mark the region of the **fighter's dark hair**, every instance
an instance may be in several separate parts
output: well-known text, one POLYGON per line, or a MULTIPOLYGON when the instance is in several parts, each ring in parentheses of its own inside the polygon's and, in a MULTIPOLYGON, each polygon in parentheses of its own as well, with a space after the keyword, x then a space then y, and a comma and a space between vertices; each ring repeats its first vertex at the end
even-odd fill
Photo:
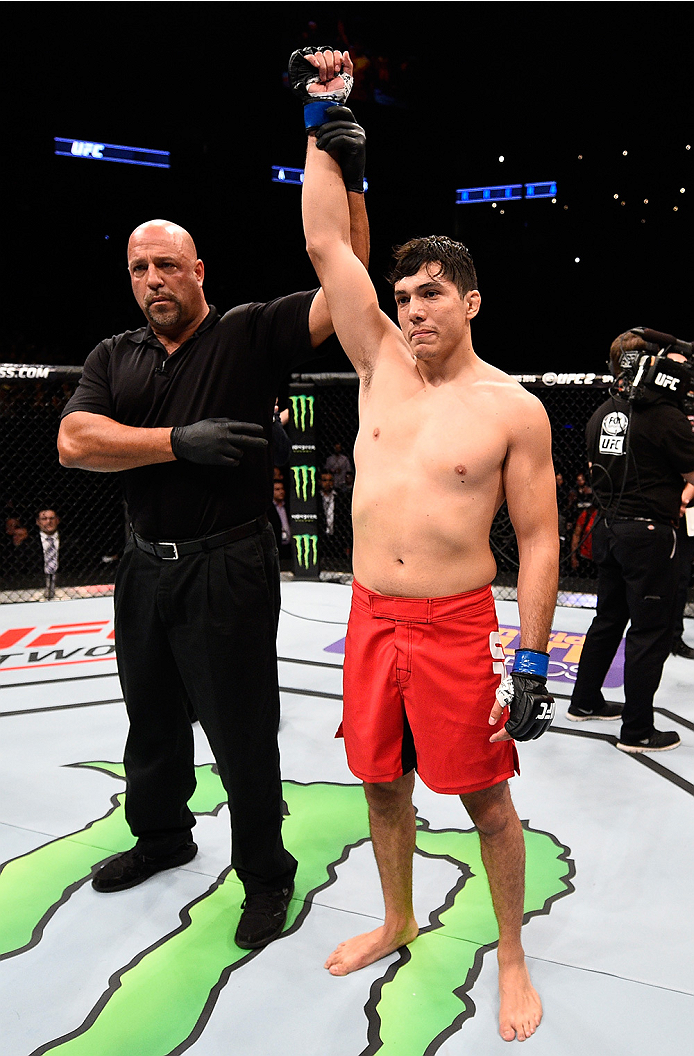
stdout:
POLYGON ((404 277, 416 274, 423 266, 433 278, 442 276, 455 284, 461 297, 471 290, 478 289, 477 278, 472 258, 466 246, 445 236, 428 236, 413 239, 401 246, 395 248, 393 256, 393 265, 388 278, 392 285, 404 277), (439 265, 435 272, 429 271, 429 265, 439 265))

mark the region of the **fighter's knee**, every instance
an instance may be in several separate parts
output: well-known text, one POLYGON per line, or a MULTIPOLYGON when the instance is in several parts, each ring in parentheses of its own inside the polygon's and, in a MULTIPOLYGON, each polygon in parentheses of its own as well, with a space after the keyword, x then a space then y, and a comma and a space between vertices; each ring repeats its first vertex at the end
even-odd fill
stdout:
POLYGON ((491 836, 501 833, 510 825, 519 825, 519 820, 511 799, 506 782, 479 792, 461 796, 462 801, 472 821, 480 832, 491 836))
POLYGON ((400 811, 404 807, 409 808, 411 804, 413 781, 408 774, 404 777, 391 782, 364 783, 365 794, 370 811, 381 813, 392 813, 400 811))

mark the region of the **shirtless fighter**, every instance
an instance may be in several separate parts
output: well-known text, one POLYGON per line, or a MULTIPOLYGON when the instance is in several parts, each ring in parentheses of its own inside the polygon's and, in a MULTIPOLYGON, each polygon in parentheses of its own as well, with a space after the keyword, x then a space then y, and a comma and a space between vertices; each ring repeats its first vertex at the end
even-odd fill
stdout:
POLYGON ((340 944, 325 964, 333 975, 346 975, 413 941, 419 932, 412 905, 412 861, 415 844, 414 770, 434 791, 459 795, 478 832, 499 929, 500 1034, 505 1041, 524 1040, 535 1032, 542 1015, 541 1000, 530 982, 521 941, 524 893, 524 837, 506 782, 519 769, 513 740, 537 737, 551 721, 553 700, 545 693, 546 650, 556 598, 559 538, 548 419, 540 402, 507 375, 475 356, 469 326, 481 307, 474 269, 466 248, 446 238, 415 239, 397 251, 393 276, 399 328, 381 311, 368 274, 351 249, 345 181, 349 140, 362 134, 349 110, 316 98, 342 84, 341 73, 351 74, 349 55, 326 51, 301 53, 307 75, 302 79, 294 62, 294 88, 303 94, 309 139, 303 194, 304 223, 308 250, 324 289, 337 335, 360 378, 360 429, 355 448, 354 527, 354 589, 345 656, 343 728, 349 768, 363 781, 385 904, 384 926, 340 944), (517 537, 520 557, 518 589, 522 639, 512 674, 498 687, 504 667, 490 585, 496 570, 488 539, 493 518, 505 498, 517 537), (333 156, 337 149, 345 176, 333 156))

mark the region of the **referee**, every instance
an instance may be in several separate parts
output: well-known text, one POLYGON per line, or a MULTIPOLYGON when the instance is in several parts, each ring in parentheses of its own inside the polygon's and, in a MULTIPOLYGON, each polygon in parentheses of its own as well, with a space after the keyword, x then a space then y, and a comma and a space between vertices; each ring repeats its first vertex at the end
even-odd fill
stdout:
MULTIPOLYGON (((323 291, 292 294, 270 302, 241 305, 221 316, 206 302, 203 290, 204 269, 190 234, 175 224, 155 219, 136 228, 128 243, 128 266, 134 294, 148 325, 102 341, 87 358, 79 387, 65 409, 57 442, 63 466, 120 474, 132 529, 115 581, 115 628, 118 664, 130 725, 125 751, 126 818, 137 843, 101 866, 92 880, 96 891, 111 892, 133 887, 161 870, 187 863, 198 853, 191 832, 195 820, 187 804, 195 788, 193 736, 187 710, 191 705, 210 743, 228 799, 232 831, 232 864, 246 891, 235 942, 244 949, 257 949, 276 937, 284 926, 297 863, 281 843, 282 801, 278 746, 279 700, 275 641, 279 607, 279 578, 276 543, 265 513, 272 500, 271 425, 276 394, 285 375, 315 354, 315 348, 333 332, 323 291)), ((356 240, 367 241, 363 196, 350 195, 356 240)))

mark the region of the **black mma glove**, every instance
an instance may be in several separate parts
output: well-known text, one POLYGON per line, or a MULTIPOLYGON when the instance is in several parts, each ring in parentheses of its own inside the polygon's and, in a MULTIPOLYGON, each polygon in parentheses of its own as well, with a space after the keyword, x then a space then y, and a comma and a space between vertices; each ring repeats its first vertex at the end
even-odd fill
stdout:
POLYGON ((267 446, 267 441, 263 436, 263 428, 259 424, 235 421, 225 418, 211 418, 190 425, 173 427, 171 431, 171 449, 176 458, 209 465, 237 466, 244 454, 244 450, 257 450, 267 446))
POLYGON ((331 105, 326 112, 327 121, 318 128, 316 136, 316 144, 318 148, 336 155, 341 168, 344 182, 347 190, 357 193, 364 193, 365 145, 366 136, 364 130, 357 122, 351 110, 345 106, 331 105))
POLYGON ((304 106, 304 118, 306 130, 310 131, 324 123, 326 110, 337 103, 345 103, 350 93, 353 82, 352 76, 344 73, 340 74, 344 82, 344 88, 325 93, 311 94, 308 90, 308 86, 319 82, 318 70, 306 60, 305 56, 334 50, 327 45, 317 47, 308 47, 294 51, 290 58, 288 68, 289 85, 293 92, 298 95, 304 106))
POLYGON ((516 740, 525 741, 539 738, 550 725, 554 716, 555 704, 554 699, 546 690, 546 678, 548 667, 548 654, 532 650, 517 650, 512 673, 503 679, 496 693, 497 701, 502 707, 509 706, 510 716, 505 725, 506 732, 516 740))

